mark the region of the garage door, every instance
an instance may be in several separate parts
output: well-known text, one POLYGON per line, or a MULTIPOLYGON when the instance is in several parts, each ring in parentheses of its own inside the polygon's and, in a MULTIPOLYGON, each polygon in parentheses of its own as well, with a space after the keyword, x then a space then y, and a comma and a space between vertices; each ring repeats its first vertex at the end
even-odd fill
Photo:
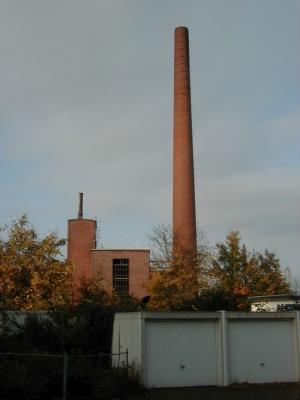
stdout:
POLYGON ((239 382, 259 383, 272 382, 289 382, 294 381, 294 367, 292 347, 292 333, 290 321, 256 321, 254 322, 243 321, 239 322, 229 322, 229 350, 230 358, 229 362, 230 372, 230 383, 239 382))
POLYGON ((148 387, 173 387, 196 386, 217 385, 216 326, 216 322, 168 322, 159 321, 155 322, 149 322, 146 322, 146 351, 145 366, 146 364, 145 379, 148 387))

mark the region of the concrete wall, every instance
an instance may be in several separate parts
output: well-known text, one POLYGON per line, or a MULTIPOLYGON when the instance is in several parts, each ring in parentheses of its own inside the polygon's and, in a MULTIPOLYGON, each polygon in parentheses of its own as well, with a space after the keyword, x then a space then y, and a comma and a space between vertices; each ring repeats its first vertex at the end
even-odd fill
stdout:
MULTIPOLYGON (((142 313, 137 312, 135 313, 116 313, 114 321, 113 339, 112 346, 112 353, 117 353, 124 352, 128 349, 130 349, 130 363, 134 364, 138 366, 143 366, 143 356, 142 352, 141 339, 144 334, 144 319, 142 313)), ((118 366, 125 362, 125 356, 120 357, 116 355, 113 359, 113 364, 118 366)))
POLYGON ((258 296, 254 296, 250 297, 251 303, 251 311, 277 311, 277 306, 283 304, 299 304, 300 302, 300 297, 299 295, 291 294, 280 294, 280 295, 258 296))
MULTIPOLYGON (((251 311, 259 311, 263 310, 264 311, 273 312, 277 311, 277 305, 283 303, 273 300, 269 300, 271 301, 256 302, 251 304, 251 311)), ((293 303, 293 301, 290 302, 293 303)))
POLYGON ((113 352, 124 351, 128 348, 129 362, 133 362, 141 368, 145 384, 149 387, 196 386, 214 385, 227 386, 235 382, 264 383, 291 381, 297 382, 300 376, 299 347, 300 335, 299 312, 261 313, 219 311, 221 312, 175 312, 171 313, 145 312, 116 314, 114 323, 113 344, 113 352))
POLYGON ((14 332, 18 331, 18 325, 23 325, 27 317, 34 316, 41 320, 45 320, 49 319, 49 317, 47 311, 3 311, 0 315, 0 332, 4 324, 7 326, 14 332))

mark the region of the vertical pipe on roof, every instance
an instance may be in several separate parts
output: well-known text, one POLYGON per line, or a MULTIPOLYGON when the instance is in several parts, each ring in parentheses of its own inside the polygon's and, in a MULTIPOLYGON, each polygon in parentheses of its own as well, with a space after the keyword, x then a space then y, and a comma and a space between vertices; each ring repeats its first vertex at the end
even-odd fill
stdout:
POLYGON ((78 215, 78 219, 82 219, 83 217, 83 193, 79 193, 79 202, 78 215))

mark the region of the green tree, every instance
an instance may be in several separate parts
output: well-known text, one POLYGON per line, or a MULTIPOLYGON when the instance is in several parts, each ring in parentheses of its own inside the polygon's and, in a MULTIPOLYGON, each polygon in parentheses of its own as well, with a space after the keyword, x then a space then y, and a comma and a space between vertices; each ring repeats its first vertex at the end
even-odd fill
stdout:
POLYGON ((2 236, 0 239, 0 307, 8 309, 21 310, 51 310, 61 309, 71 302, 72 298, 72 286, 73 282, 72 277, 74 266, 70 261, 62 259, 61 246, 66 245, 66 240, 58 238, 57 232, 53 232, 42 239, 39 237, 37 232, 30 223, 26 214, 16 221, 13 221, 10 227, 6 226, 1 228, 2 236))

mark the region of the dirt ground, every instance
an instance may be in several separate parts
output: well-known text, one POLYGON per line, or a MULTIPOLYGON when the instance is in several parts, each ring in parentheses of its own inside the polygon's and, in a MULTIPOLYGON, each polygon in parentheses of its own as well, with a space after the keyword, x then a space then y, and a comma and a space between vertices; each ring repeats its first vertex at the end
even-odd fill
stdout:
POLYGON ((273 383, 275 384, 253 385, 248 385, 244 384, 240 385, 235 385, 228 387, 200 387, 178 388, 154 389, 150 390, 142 399, 149 400, 300 400, 300 384, 294 383, 279 384, 273 383))

